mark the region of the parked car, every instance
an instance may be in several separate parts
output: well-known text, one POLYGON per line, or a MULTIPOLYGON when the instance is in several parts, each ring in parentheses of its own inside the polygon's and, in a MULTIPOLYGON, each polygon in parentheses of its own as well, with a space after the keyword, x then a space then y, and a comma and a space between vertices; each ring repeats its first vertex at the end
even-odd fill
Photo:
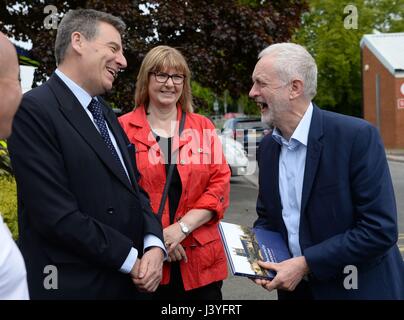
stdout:
POLYGON ((219 135, 219 138, 222 144, 223 152, 227 162, 230 167, 232 176, 243 175, 247 174, 247 169, 249 162, 242 144, 235 140, 227 136, 219 135))
POLYGON ((224 114, 224 118, 225 120, 235 118, 245 117, 246 116, 242 113, 229 112, 229 113, 224 114))
POLYGON ((249 157, 255 156, 259 144, 263 137, 270 132, 269 126, 265 123, 261 122, 261 118, 243 117, 239 117, 226 120, 224 124, 223 123, 222 135, 229 137, 239 142, 243 145, 245 151, 247 151, 249 157))

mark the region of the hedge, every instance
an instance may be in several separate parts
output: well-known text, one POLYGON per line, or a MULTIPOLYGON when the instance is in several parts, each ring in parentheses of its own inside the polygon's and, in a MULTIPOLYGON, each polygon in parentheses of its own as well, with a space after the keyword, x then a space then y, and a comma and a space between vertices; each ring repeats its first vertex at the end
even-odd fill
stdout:
POLYGON ((8 226, 12 234, 14 239, 17 239, 18 235, 17 210, 16 186, 15 181, 12 177, 0 176, 0 212, 2 215, 5 222, 8 226))

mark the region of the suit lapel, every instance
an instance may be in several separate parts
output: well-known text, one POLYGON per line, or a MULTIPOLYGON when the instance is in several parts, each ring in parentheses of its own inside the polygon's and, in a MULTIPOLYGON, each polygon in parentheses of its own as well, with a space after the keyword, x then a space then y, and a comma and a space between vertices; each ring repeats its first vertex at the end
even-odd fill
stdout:
MULTIPOLYGON (((267 164, 268 168, 262 169, 266 171, 269 169, 268 181, 266 182, 260 181, 260 186, 262 182, 265 186, 269 182, 269 188, 270 192, 266 194, 269 199, 268 203, 270 206, 268 210, 273 213, 275 213, 275 217, 277 218, 277 222, 279 229, 283 236, 286 241, 288 239, 286 226, 285 226, 282 214, 282 210, 283 210, 279 187, 279 162, 281 147, 271 136, 271 142, 269 150, 269 159, 267 164)), ((262 167, 263 164, 259 166, 262 167)))
POLYGON ((318 168, 321 156, 323 145, 320 140, 323 134, 323 119, 321 111, 318 107, 313 104, 313 113, 309 132, 307 149, 304 178, 302 194, 301 215, 303 215, 305 211, 311 192, 318 168))
POLYGON ((269 175, 269 182, 270 186, 269 190, 271 191, 269 196, 273 199, 269 202, 274 204, 275 208, 275 212, 282 212, 282 207, 279 188, 279 161, 281 146, 273 139, 271 139, 271 146, 269 154, 269 159, 268 163, 271 164, 271 169, 269 175))
MULTIPOLYGON (((134 191, 127 177, 122 172, 118 164, 106 145, 104 141, 78 100, 70 90, 56 74, 53 74, 49 80, 48 83, 51 89, 54 93, 59 103, 59 108, 67 120, 76 130, 94 151, 98 155, 100 159, 111 171, 130 191, 134 192, 134 191)), ((115 137, 121 136, 115 132, 114 133, 115 137)), ((127 154, 121 150, 123 157, 127 154)), ((127 168, 129 172, 131 169, 127 168)))
MULTIPOLYGON (((128 147, 129 147, 125 141, 122 135, 122 132, 118 126, 119 125, 117 121, 113 121, 113 117, 115 116, 112 111, 109 111, 112 109, 107 109, 108 111, 107 112, 104 108, 104 115, 109 127, 111 130, 116 140, 118 146, 121 152, 122 157, 129 175, 130 179, 130 181, 134 182, 135 180, 134 173, 132 169, 132 163, 129 157, 131 156, 128 153, 128 147)), ((103 105, 106 105, 106 102, 102 99, 100 99, 103 105)), ((106 106, 106 108, 111 108, 108 106, 106 106)), ((134 153, 132 156, 135 157, 134 153)))

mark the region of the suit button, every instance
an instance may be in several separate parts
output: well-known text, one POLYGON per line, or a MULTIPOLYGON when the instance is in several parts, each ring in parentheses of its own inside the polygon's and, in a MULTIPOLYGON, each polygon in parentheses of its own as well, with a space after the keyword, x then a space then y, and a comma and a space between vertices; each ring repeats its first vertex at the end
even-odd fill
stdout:
POLYGON ((107 213, 110 214, 114 214, 114 208, 111 207, 107 209, 107 213))

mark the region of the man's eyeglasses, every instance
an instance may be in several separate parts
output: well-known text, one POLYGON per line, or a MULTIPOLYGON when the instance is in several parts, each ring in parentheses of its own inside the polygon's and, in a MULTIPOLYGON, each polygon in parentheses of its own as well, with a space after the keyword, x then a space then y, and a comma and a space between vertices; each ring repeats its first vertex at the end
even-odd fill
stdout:
POLYGON ((170 77, 172 80, 172 81, 175 85, 179 85, 183 84, 185 77, 185 75, 175 74, 170 75, 166 73, 158 72, 151 72, 149 73, 154 74, 155 80, 160 83, 166 83, 170 77))

